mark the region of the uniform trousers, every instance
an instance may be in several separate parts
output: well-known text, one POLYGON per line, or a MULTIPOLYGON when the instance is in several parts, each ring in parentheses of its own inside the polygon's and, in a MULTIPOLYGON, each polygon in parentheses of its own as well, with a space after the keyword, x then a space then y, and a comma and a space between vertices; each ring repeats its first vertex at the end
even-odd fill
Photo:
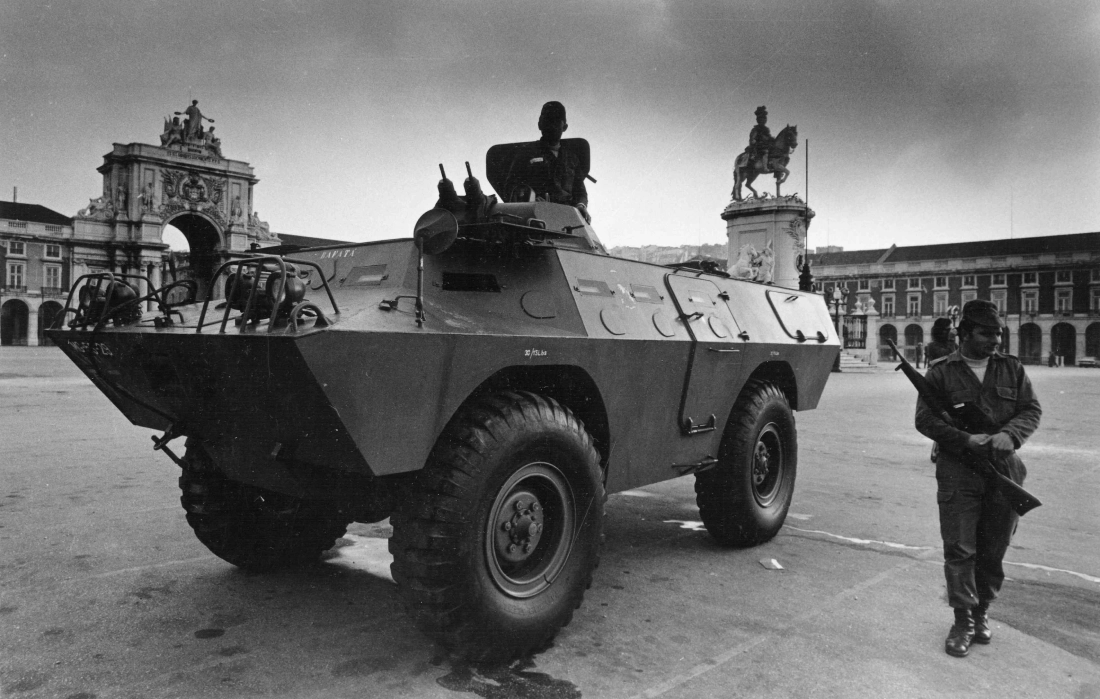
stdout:
POLYGON ((1005 578, 1002 561, 1017 527, 1019 517, 1001 494, 979 477, 960 480, 939 479, 937 497, 945 561, 944 565, 949 605, 957 609, 970 609, 980 604, 986 605, 996 597, 1005 578))

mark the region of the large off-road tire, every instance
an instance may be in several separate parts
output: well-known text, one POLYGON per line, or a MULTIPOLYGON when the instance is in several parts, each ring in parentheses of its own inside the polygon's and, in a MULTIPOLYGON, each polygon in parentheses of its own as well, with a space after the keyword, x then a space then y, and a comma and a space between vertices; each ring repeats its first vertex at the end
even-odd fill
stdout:
POLYGON ((713 468, 696 475, 695 488, 701 518, 711 536, 723 545, 745 547, 763 543, 773 538, 783 525, 794 491, 797 463, 797 437, 794 417, 785 394, 774 384, 756 380, 748 382, 734 405, 719 451, 719 463, 713 468))
POLYGON ((256 572, 313 564, 344 534, 350 521, 339 508, 329 503, 300 499, 231 480, 215 468, 200 444, 189 439, 183 472, 180 477, 181 503, 186 512, 186 519, 200 541, 219 557, 236 566, 256 572))
POLYGON ((389 547, 394 559, 390 570, 419 628, 454 652, 476 661, 507 660, 544 648, 571 618, 590 583, 601 552, 606 497, 599 460, 591 437, 573 414, 554 400, 529 393, 509 392, 474 401, 460 409, 441 435, 411 490, 391 518, 394 530, 389 547))

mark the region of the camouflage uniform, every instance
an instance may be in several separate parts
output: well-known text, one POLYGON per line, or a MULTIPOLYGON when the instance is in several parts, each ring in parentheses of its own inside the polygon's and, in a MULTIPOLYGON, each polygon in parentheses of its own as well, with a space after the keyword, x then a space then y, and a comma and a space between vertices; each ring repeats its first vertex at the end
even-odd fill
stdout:
POLYGON ((513 191, 518 187, 525 185, 532 188, 538 198, 555 203, 587 206, 588 198, 584 180, 586 173, 581 171, 580 159, 564 142, 560 144, 557 156, 540 140, 525 145, 516 151, 505 181, 505 196, 513 202, 513 191))
MULTIPOLYGON (((915 421, 918 431, 937 442, 940 447, 936 463, 937 491, 949 605, 956 609, 983 607, 996 597, 1004 580, 1002 561, 1019 519, 1005 500, 983 477, 967 466, 969 433, 945 423, 922 400, 918 399, 915 421)), ((1039 426, 1041 406, 1018 358, 996 352, 989 359, 984 379, 981 383, 957 350, 948 356, 932 363, 925 377, 934 391, 955 406, 970 404, 982 412, 999 431, 1008 434, 1018 450, 1039 426)), ((994 461, 1000 471, 1022 486, 1027 470, 1014 452, 1010 457, 994 461)))

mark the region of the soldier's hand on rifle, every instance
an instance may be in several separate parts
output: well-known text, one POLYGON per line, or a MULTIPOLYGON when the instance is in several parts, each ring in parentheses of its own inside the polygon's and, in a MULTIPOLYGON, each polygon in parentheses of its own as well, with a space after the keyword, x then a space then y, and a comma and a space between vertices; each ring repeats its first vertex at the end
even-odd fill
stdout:
POLYGON ((579 212, 587 223, 591 223, 591 217, 587 209, 586 205, 582 203, 579 203, 574 206, 579 212))
POLYGON ((990 438, 990 448, 994 457, 1006 457, 1012 454, 1015 450, 1015 443, 1011 436, 1003 432, 998 432, 990 438))
POLYGON ((969 436, 968 449, 983 456, 1004 457, 1011 455, 1015 450, 1015 444, 1011 437, 1005 433, 1001 432, 993 435, 975 434, 969 436))

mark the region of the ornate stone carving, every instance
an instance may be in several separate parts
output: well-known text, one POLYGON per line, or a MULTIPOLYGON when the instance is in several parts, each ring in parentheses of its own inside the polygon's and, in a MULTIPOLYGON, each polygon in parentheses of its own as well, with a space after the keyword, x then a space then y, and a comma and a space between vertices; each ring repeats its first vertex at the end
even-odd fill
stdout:
POLYGON ((248 227, 250 236, 254 237, 260 240, 278 240, 278 236, 271 233, 270 228, 268 223, 263 221, 259 218, 258 213, 255 211, 248 216, 248 227))
POLYGON ((182 150, 186 147, 203 149, 220 158, 224 157, 221 151, 221 140, 214 135, 214 126, 205 131, 202 124, 204 120, 211 123, 215 121, 202 114, 197 105, 197 100, 193 100, 191 105, 182 112, 175 112, 173 117, 164 119, 163 131, 160 137, 161 145, 166 148, 175 147, 182 150), (181 124, 180 116, 186 117, 181 124))
POLYGON ((771 283, 774 275, 774 265, 775 259, 772 241, 769 240, 763 249, 757 252, 754 246, 750 244, 743 245, 739 253, 739 258, 728 271, 731 277, 766 283, 771 283))
POLYGON ((90 199, 87 207, 78 211, 77 217, 92 220, 108 220, 113 218, 115 214, 115 208, 114 204, 105 194, 97 198, 90 199))
POLYGON ((165 169, 161 171, 162 177, 162 203, 158 212, 161 216, 169 216, 180 211, 186 210, 205 213, 223 226, 227 224, 226 217, 222 209, 221 202, 226 183, 218 179, 204 177, 195 172, 165 169))

